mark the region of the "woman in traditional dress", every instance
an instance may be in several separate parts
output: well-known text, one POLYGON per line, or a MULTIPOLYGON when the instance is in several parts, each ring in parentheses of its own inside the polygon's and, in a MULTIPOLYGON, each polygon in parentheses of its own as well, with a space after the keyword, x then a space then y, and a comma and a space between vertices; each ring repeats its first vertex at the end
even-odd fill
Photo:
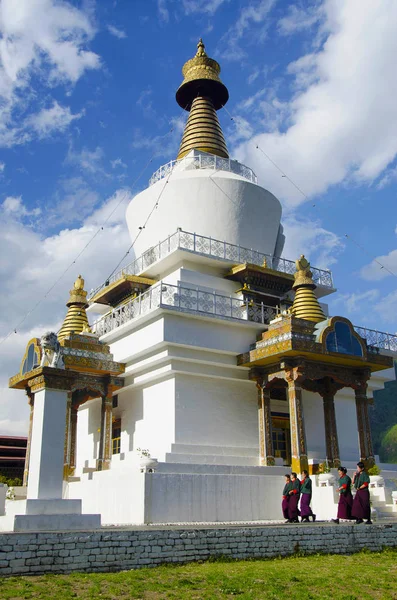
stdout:
POLYGON ((289 474, 285 474, 285 485, 283 490, 282 501, 282 509, 283 515, 286 520, 286 523, 289 523, 288 505, 289 499, 289 492, 292 487, 291 482, 291 478, 289 474))
POLYGON ((368 474, 365 470, 365 466, 363 462, 358 462, 357 465, 358 469, 354 476, 353 483, 356 490, 356 494, 353 501, 352 512, 352 517, 356 519, 356 524, 361 524, 365 518, 366 520, 366 524, 372 524, 371 518, 370 500, 369 487, 370 479, 368 474))
POLYGON ((309 517, 311 516, 314 523, 316 516, 312 511, 310 505, 312 494, 312 482, 307 471, 303 469, 302 473, 304 478, 300 481, 300 485, 301 501, 300 506, 301 522, 309 522, 309 517))
POLYGON ((298 516, 300 512, 298 508, 298 504, 300 495, 300 482, 298 478, 296 473, 292 472, 291 475, 291 488, 288 494, 289 498, 288 503, 288 515, 290 523, 299 523, 298 516))
POLYGON ((353 498, 351 492, 351 478, 347 474, 347 469, 344 467, 339 467, 338 471, 339 477, 338 487, 339 497, 337 516, 337 518, 332 520, 333 522, 338 524, 340 519, 351 519, 351 514, 353 502, 353 498))

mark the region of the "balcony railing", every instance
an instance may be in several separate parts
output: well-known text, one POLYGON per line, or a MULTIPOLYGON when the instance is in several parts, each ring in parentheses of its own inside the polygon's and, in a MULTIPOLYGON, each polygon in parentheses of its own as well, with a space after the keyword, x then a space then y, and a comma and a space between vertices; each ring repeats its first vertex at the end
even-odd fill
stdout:
POLYGON ((263 324, 267 323, 276 316, 276 308, 267 305, 254 303, 233 297, 189 287, 172 285, 160 281, 138 297, 115 309, 95 322, 92 327, 94 333, 101 336, 140 316, 148 313, 158 308, 163 308, 226 319, 245 321, 250 321, 263 324))
MULTIPOLYGON (((175 250, 180 249, 212 258, 224 260, 234 264, 249 263, 262 266, 265 260, 268 267, 283 273, 294 274, 296 269, 295 261, 262 253, 257 251, 194 233, 179 230, 166 239, 151 248, 133 262, 127 265, 114 274, 103 284, 89 293, 89 300, 103 288, 119 279, 124 275, 137 275, 143 272, 154 263, 167 256, 175 250)), ((313 279, 316 284, 328 288, 334 288, 331 271, 312 267, 313 279)))
POLYGON ((209 154, 199 154, 195 156, 187 156, 179 160, 174 160, 160 167, 152 176, 149 181, 149 186, 166 177, 174 170, 177 165, 181 165, 181 170, 185 171, 199 169, 210 169, 216 171, 225 171, 232 172, 244 178, 253 183, 257 184, 257 178, 254 172, 248 167, 235 160, 228 159, 209 154))
MULTIPOLYGON (((267 324, 277 316, 277 308, 232 297, 185 286, 172 285, 165 282, 158 282, 140 296, 113 310, 96 321, 92 326, 93 332, 101 336, 114 330, 139 316, 144 315, 158 308, 163 308, 226 319, 255 322, 262 324, 267 324)), ((397 352, 397 335, 361 327, 354 326, 355 331, 366 340, 369 350, 375 351, 384 350, 397 352)))
POLYGON ((365 327, 354 326, 355 331, 363 338, 366 340, 369 349, 380 349, 392 351, 397 353, 397 335, 370 329, 364 328, 365 327))

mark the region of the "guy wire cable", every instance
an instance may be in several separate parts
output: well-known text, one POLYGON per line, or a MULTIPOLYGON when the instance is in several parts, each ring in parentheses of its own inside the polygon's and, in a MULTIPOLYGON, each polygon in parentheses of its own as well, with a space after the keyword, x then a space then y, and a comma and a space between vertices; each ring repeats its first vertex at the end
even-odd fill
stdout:
MULTIPOLYGON (((108 215, 100 227, 96 231, 86 244, 74 259, 58 278, 38 301, 10 331, 7 335, 0 340, 0 346, 14 333, 17 333, 19 328, 34 311, 39 307, 65 275, 73 266, 101 231, 103 231, 104 227, 111 217, 127 196, 134 188, 157 153, 154 152, 132 184, 131 188, 125 192, 117 204, 108 215)), ((166 134, 162 138, 164 139, 170 135, 175 129, 175 122, 166 134)), ((183 109, 181 114, 176 121, 178 121, 182 115, 185 109, 183 109)), ((147 224, 148 219, 147 219, 144 226, 147 224)), ((150 217, 154 209, 153 209, 149 216, 150 217)))
MULTIPOLYGON (((318 208, 317 203, 313 202, 303 191, 275 162, 258 144, 255 144, 256 149, 260 151, 266 158, 281 174, 284 179, 285 177, 305 199, 312 203, 312 208, 318 208)), ((371 260, 379 265, 381 269, 383 269, 393 276, 397 278, 397 273, 394 272, 387 267, 382 263, 360 244, 348 233, 343 233, 344 237, 349 240, 354 244, 368 256, 371 260)), ((223 107, 229 116, 232 121, 235 122, 235 118, 231 115, 225 105, 223 107)))

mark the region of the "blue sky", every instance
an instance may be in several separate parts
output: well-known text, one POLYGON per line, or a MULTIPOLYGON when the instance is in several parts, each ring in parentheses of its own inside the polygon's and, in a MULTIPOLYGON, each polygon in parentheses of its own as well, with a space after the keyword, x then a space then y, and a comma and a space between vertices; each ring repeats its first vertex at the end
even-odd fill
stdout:
POLYGON ((26 411, 7 388, 7 377, 16 372, 27 340, 47 329, 57 329, 65 313, 64 305, 74 278, 81 272, 89 289, 99 284, 119 261, 130 243, 123 217, 130 197, 145 187, 153 171, 176 156, 185 118, 175 101, 175 92, 182 80, 181 65, 195 53, 197 40, 202 35, 209 55, 221 62, 221 76, 230 93, 229 104, 219 114, 231 154, 255 170, 261 183, 282 201, 287 239, 284 255, 292 260, 304 252, 315 266, 332 268, 338 293, 329 299, 331 313, 345 315, 357 324, 392 332, 397 330, 397 280, 373 259, 397 274, 397 162, 397 76, 395 71, 397 11, 396 0, 294 0, 117 0, 111 1, 2 0, 0 7, 0 239, 2 286, 0 336, 6 336, 65 270, 111 213, 103 229, 42 303, 0 347, 2 399, 0 410, 0 431, 22 432, 26 422, 26 411), (257 144, 306 193, 305 199, 256 148, 257 144))

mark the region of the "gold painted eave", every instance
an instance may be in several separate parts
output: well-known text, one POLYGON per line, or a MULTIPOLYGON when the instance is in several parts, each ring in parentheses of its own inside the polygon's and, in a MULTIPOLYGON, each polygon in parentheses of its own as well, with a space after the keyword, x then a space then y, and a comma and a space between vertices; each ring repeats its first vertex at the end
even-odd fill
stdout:
POLYGON ((90 299, 90 304, 96 303, 108 305, 112 305, 112 302, 119 296, 124 294, 132 293, 135 287, 140 291, 144 291, 149 287, 155 284, 157 280, 138 276, 128 275, 124 275, 113 283, 100 290, 97 294, 90 299))

